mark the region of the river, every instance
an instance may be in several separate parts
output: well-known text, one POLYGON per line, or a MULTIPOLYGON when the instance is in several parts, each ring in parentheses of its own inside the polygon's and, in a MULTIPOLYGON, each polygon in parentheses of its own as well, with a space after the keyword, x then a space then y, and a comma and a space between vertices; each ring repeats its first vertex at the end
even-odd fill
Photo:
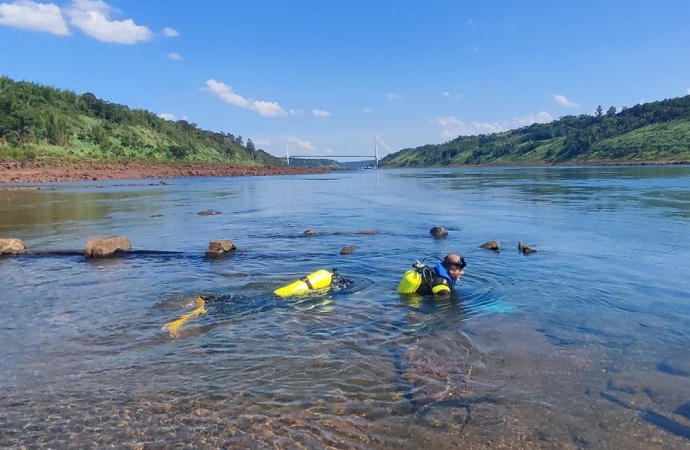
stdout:
POLYGON ((344 171, 320 175, 173 179, 162 185, 148 180, 5 185, 0 190, 0 237, 22 238, 28 250, 54 253, 0 257, 0 448, 276 448, 411 449, 426 448, 671 449, 690 448, 690 172, 689 166, 645 166, 639 167, 475 168, 344 171), (399 279, 416 261, 453 252, 462 253, 468 264, 456 295, 449 299, 407 298, 395 293, 399 279), (336 271, 353 283, 347 289, 293 299, 279 299, 272 291, 320 268, 336 271), (94 236, 127 236, 136 250, 171 251, 162 254, 139 252, 113 259, 86 260, 79 253, 94 236), (238 250, 222 259, 204 257, 209 241, 232 238, 238 250), (205 301, 205 314, 190 318, 174 334, 162 326, 198 308, 200 295, 205 301), (436 225, 450 230, 446 239, 434 239, 428 231, 436 225), (499 254, 478 247, 493 238, 501 242, 499 254), (523 256, 516 243, 524 242, 538 252, 523 256), (345 245, 356 248, 352 255, 339 254, 345 245))

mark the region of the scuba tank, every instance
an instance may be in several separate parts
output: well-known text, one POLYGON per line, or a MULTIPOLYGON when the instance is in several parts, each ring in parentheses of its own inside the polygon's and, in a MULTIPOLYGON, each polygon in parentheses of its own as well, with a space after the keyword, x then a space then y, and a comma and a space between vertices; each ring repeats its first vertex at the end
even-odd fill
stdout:
POLYGON ((341 277, 336 268, 333 268, 332 272, 322 269, 316 271, 306 276, 304 276, 290 284, 281 288, 275 290, 274 294, 283 298, 314 293, 322 293, 331 289, 338 290, 349 287, 352 281, 341 277))
POLYGON ((321 269, 306 276, 304 276, 290 284, 274 291, 274 294, 280 297, 289 297, 297 295, 303 295, 313 291, 321 290, 330 287, 333 277, 331 273, 324 269, 321 269))
POLYGON ((425 295, 429 294, 440 295, 446 295, 451 293, 451 287, 446 279, 442 277, 434 277, 432 269, 419 261, 415 261, 412 270, 408 270, 403 276, 398 286, 397 291, 398 294, 414 294, 425 295))
MULTIPOLYGON (((397 291, 398 294, 409 294, 422 293, 424 292, 419 292, 425 283, 429 287, 431 287, 432 279, 432 269, 416 260, 412 266, 414 268, 405 272, 398 286, 397 291)), ((422 290, 427 290, 423 288, 422 290)))

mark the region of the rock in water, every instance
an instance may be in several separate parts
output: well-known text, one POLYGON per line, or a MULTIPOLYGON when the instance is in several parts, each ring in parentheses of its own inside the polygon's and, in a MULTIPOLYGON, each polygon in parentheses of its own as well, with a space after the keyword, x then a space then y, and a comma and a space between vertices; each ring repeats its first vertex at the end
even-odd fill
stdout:
POLYGON ((0 254, 20 254, 26 252, 25 246, 22 240, 14 238, 0 238, 0 254))
POLYGON ((521 242, 518 242, 518 250, 523 254, 530 254, 535 253, 538 251, 521 242))
POLYGON ((98 238, 94 238, 88 241, 85 252, 85 258, 105 258, 113 256, 115 253, 128 251, 132 249, 130 241, 125 237, 102 237, 98 238))
POLYGON ((344 247, 343 247, 340 253, 341 255, 345 255, 352 254, 355 252, 355 247, 351 246, 346 246, 344 247))
POLYGON ((215 240, 210 242, 207 252, 204 254, 208 257, 215 257, 222 256, 237 249, 232 240, 225 239, 223 240, 215 240))
POLYGON ((499 241, 495 240, 494 240, 487 242, 479 246, 481 248, 493 251, 497 253, 501 252, 500 251, 500 245, 499 241))
POLYGON ((434 227, 430 229, 430 234, 435 237, 439 238, 447 236, 449 232, 445 228, 437 226, 434 227))

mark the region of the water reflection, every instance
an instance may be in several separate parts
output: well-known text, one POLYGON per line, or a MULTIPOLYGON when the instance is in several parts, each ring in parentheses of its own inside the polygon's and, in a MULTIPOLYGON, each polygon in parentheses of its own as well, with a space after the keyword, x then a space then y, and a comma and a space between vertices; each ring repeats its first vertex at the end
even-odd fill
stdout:
POLYGON ((54 225, 74 221, 86 222, 100 220, 116 212, 136 211, 137 207, 129 201, 137 198, 152 201, 166 194, 162 191, 108 192, 93 192, 73 191, 69 192, 51 191, 0 190, 0 197, 3 201, 0 205, 0 214, 3 218, 0 224, 0 233, 5 233, 28 226, 54 225))
POLYGON ((690 210, 690 199, 688 191, 676 188, 690 178, 688 166, 660 166, 620 167, 563 167, 535 168, 528 171, 519 168, 513 169, 466 169, 450 171, 437 170, 428 172, 420 176, 409 174, 400 174, 401 178, 431 181, 424 186, 431 188, 438 186, 444 190, 456 191, 461 190, 477 193, 500 191, 503 196, 526 202, 537 203, 545 202, 569 206, 582 211, 614 211, 627 208, 626 204, 633 203, 639 208, 660 208, 667 209, 664 213, 670 216, 687 218, 690 210), (659 191, 655 188, 668 183, 669 190, 659 191), (654 180, 654 186, 646 184, 646 180, 654 180))

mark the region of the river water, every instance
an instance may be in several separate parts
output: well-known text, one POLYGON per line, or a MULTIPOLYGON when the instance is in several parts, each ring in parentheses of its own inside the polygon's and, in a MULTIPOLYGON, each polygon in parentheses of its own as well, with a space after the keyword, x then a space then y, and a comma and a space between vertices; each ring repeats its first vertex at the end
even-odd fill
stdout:
POLYGON ((319 175, 167 180, 167 185, 141 180, 131 181, 6 185, 0 191, 0 237, 22 238, 29 250, 56 252, 0 258, 0 447, 13 448, 422 448, 669 449, 690 448, 690 166, 653 167, 475 168, 419 170, 365 170, 319 175), (395 293, 399 279, 415 260, 458 252, 469 262, 456 296, 445 300, 405 298, 395 293), (336 270, 353 284, 339 291, 287 300, 274 297, 273 290, 318 269, 336 270), (114 259, 88 260, 70 250, 82 251, 91 236, 128 236, 135 250, 174 251, 166 254, 139 252, 114 259), (238 250, 225 258, 205 259, 209 241, 232 238, 238 250), (196 309, 199 295, 206 300, 206 313, 189 319, 173 334, 162 326, 196 309), (428 230, 441 225, 450 231, 445 239, 433 239, 428 230), (493 238, 501 242, 499 254, 478 247, 493 238), (520 240, 538 251, 524 256, 516 248, 520 240), (355 246, 354 254, 340 255, 344 246, 355 246), (198 215, 203 210, 218 210, 218 215, 198 215))

